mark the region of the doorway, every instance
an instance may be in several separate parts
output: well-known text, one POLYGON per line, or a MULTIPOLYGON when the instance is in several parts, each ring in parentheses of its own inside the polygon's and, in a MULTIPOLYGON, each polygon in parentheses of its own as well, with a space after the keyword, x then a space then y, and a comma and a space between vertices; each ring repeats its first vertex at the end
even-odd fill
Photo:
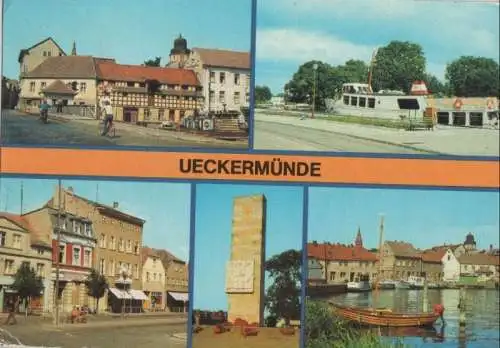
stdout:
POLYGON ((138 109, 136 108, 124 108, 123 115, 123 121, 129 123, 136 123, 138 118, 138 109))

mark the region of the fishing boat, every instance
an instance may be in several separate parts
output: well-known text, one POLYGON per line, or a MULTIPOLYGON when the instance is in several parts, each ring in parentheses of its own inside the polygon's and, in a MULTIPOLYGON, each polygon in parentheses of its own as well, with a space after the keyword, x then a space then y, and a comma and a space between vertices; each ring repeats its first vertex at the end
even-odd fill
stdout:
POLYGON ((368 275, 364 275, 359 277, 359 278, 352 282, 348 282, 347 285, 347 291, 350 292, 368 292, 372 290, 372 287, 370 283, 368 275))
POLYGON ((408 282, 401 280, 396 283, 396 289, 410 289, 410 284, 408 282))
POLYGON ((429 283, 428 286, 429 289, 440 289, 440 285, 436 283, 429 283))
POLYGON ((376 288, 377 286, 379 290, 391 290, 395 289, 397 282, 390 280, 384 280, 375 285, 376 288))
POLYGON ((436 312, 418 313, 408 313, 394 312, 390 309, 384 308, 363 308, 338 304, 330 301, 330 303, 336 314, 346 320, 363 325, 373 326, 394 327, 421 327, 432 326, 440 316, 440 313, 436 312))
POLYGON ((409 279, 408 280, 409 288, 412 289, 422 289, 424 288, 425 280, 423 277, 411 276, 407 278, 409 279))

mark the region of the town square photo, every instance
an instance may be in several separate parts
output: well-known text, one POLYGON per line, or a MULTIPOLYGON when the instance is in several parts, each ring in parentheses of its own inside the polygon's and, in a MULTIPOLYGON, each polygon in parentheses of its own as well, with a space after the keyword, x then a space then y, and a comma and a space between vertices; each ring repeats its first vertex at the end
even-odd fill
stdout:
POLYGON ((425 347, 437 344, 448 347, 499 347, 499 274, 500 270, 499 191, 466 191, 413 189, 316 187, 309 189, 308 234, 307 250, 308 266, 308 277, 305 319, 305 347, 425 347))
POLYGON ((68 347, 97 346, 186 347, 188 308, 188 283, 191 188, 189 184, 40 179, 22 178, 1 178, 0 247, 0 310, 4 326, 0 327, 0 344, 19 344, 11 347, 68 347))
POLYGON ((499 2, 486 0, 459 1, 405 0, 257 0, 256 35, 254 149, 296 150, 435 155, 440 154, 470 156, 499 156, 499 55, 500 49, 499 2))
POLYGON ((300 187, 215 184, 197 184, 196 188, 195 223, 193 273, 193 327, 191 340, 193 348, 239 347, 286 348, 300 347, 300 327, 302 276, 302 255, 304 216, 304 188, 300 187))
POLYGON ((234 1, 224 0, 205 1, 197 0, 187 2, 178 0, 129 2, 114 0, 84 2, 49 0, 41 2, 31 0, 27 1, 3 1, 2 140, 4 144, 17 145, 125 146, 240 148, 248 148, 248 126, 251 72, 251 0, 234 1))

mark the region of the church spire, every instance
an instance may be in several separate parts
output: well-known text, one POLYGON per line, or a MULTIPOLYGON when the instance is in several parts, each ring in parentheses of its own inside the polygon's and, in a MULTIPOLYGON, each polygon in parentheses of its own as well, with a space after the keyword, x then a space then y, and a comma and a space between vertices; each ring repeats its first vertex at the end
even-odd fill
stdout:
POLYGON ((355 246, 359 247, 363 247, 363 243, 362 238, 360 227, 358 225, 358 229, 355 241, 355 246))
POLYGON ((74 41, 73 43, 71 55, 75 56, 76 54, 77 56, 76 46, 76 42, 74 41))

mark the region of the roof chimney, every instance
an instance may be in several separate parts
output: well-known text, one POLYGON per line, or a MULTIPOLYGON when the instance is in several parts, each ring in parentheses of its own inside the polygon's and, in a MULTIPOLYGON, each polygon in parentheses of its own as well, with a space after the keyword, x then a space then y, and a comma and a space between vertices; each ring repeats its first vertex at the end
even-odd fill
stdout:
POLYGON ((113 208, 116 209, 119 207, 119 203, 115 201, 114 203, 113 201, 113 208))

